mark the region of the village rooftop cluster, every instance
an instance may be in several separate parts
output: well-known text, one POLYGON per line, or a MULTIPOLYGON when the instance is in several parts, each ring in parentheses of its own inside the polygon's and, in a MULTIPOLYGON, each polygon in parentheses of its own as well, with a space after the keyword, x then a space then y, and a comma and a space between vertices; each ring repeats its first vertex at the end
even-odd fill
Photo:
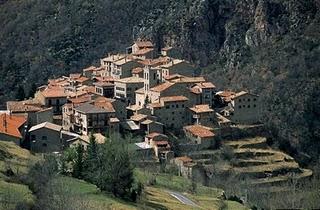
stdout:
MULTIPOLYGON (((196 74, 198 68, 185 60, 178 59, 177 52, 173 47, 165 47, 158 52, 152 42, 145 40, 137 40, 132 46, 127 49, 125 54, 110 54, 104 58, 100 59, 100 67, 91 66, 78 73, 49 80, 47 85, 39 87, 34 97, 23 101, 7 101, 7 110, 3 110, 0 115, 0 140, 11 141, 28 148, 34 152, 44 153, 61 152, 66 148, 81 144, 85 147, 89 144, 89 134, 94 133, 97 143, 103 143, 106 136, 130 133, 136 136, 141 136, 141 141, 135 144, 137 151, 150 151, 150 158, 155 160, 164 159, 172 159, 174 155, 168 140, 170 135, 184 140, 184 147, 195 147, 199 150, 214 147, 217 142, 219 128, 234 126, 241 124, 253 124, 258 123, 260 119, 261 107, 258 96, 247 91, 234 92, 220 89, 204 77, 196 74)), ((181 160, 186 163, 190 161, 187 157, 182 157, 181 160)))

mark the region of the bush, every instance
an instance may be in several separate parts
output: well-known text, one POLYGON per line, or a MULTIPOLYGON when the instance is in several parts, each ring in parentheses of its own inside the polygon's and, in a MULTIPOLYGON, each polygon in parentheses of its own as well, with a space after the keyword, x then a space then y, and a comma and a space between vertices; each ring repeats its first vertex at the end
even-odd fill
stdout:
POLYGON ((224 160, 232 160, 230 159, 234 158, 234 154, 233 149, 229 146, 223 145, 221 149, 221 155, 224 160))

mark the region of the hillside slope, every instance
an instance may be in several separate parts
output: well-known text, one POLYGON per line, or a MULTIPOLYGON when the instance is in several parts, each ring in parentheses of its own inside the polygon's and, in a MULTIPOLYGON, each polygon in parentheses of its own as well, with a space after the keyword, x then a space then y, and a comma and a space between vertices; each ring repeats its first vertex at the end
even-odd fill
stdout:
POLYGON ((265 120, 275 140, 292 155, 296 155, 297 151, 304 151, 316 158, 320 151, 320 111, 319 107, 320 65, 320 4, 318 0, 247 0, 243 1, 233 0, 182 0, 174 1, 166 0, 144 1, 140 0, 100 1, 77 0, 63 1, 49 0, 45 2, 33 0, 12 0, 1 2, 0 13, 0 105, 8 98, 13 98, 18 84, 22 84, 28 92, 31 84, 29 80, 41 85, 47 78, 76 71, 95 62, 108 52, 122 51, 138 36, 151 38, 159 48, 167 44, 179 47, 185 58, 205 68, 203 73, 221 88, 247 89, 259 94, 264 101, 265 107, 265 120))

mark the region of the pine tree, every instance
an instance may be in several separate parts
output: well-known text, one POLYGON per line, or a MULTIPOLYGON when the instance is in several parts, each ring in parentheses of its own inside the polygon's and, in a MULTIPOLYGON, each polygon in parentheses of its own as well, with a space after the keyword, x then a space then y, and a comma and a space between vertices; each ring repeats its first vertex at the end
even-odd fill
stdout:
POLYGON ((80 144, 78 144, 76 150, 77 152, 75 162, 73 166, 73 173, 72 175, 77 178, 82 178, 83 174, 84 164, 84 150, 82 145, 80 144))
POLYGON ((95 175, 97 171, 97 164, 98 166, 97 160, 98 162, 97 156, 98 158, 97 149, 97 144, 94 135, 91 133, 90 132, 89 143, 87 149, 87 156, 85 162, 85 176, 86 180, 91 181, 89 182, 95 183, 96 181, 95 175))
POLYGON ((20 101, 25 99, 25 93, 24 89, 22 85, 19 85, 16 93, 16 99, 20 101))

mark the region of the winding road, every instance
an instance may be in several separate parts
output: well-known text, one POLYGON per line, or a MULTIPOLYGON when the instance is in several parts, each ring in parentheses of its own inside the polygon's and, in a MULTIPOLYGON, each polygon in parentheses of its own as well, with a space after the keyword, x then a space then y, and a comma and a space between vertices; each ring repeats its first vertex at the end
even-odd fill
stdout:
POLYGON ((191 200, 180 193, 171 191, 167 191, 170 195, 178 200, 182 203, 188 205, 196 207, 200 207, 198 205, 191 200))

